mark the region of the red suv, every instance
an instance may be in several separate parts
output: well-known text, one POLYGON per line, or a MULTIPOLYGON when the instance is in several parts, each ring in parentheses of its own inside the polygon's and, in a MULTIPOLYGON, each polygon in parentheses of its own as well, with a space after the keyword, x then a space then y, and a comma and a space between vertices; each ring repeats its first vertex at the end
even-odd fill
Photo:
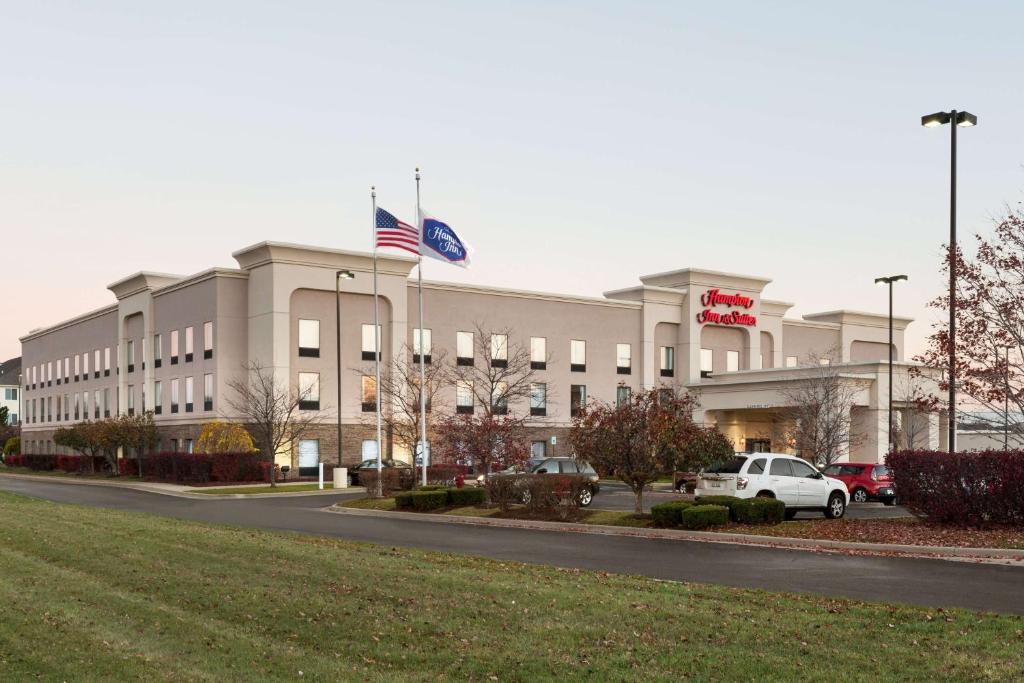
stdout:
POLYGON ((886 505, 894 505, 896 496, 894 483, 888 467, 884 464, 864 463, 838 463, 826 467, 823 472, 826 476, 838 479, 845 483, 850 493, 850 501, 861 503, 870 500, 877 500, 882 502, 886 505))

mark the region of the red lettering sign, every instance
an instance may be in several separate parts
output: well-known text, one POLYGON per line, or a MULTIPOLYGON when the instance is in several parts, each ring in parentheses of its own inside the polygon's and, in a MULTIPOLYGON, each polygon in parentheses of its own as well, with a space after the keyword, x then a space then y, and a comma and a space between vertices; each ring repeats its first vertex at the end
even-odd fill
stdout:
POLYGON ((753 298, 738 294, 723 294, 717 289, 709 289, 701 296, 700 301, 706 308, 696 315, 697 323, 702 324, 756 326, 757 322, 756 316, 734 310, 722 313, 711 310, 713 306, 726 306, 750 309, 754 304, 753 298))

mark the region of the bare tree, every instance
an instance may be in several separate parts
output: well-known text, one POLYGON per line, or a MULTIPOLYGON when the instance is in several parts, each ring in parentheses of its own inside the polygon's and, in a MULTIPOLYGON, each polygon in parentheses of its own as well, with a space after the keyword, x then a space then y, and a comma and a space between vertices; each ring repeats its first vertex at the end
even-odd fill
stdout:
POLYGON ((894 421, 892 441, 896 448, 910 450, 928 447, 929 416, 939 411, 939 400, 930 389, 938 387, 935 382, 922 374, 918 368, 911 368, 908 372, 900 373, 894 380, 894 403, 899 402, 903 407, 895 412, 898 421, 894 421))
MULTIPOLYGON (((311 396, 311 388, 302 391, 277 381, 272 371, 255 360, 245 365, 246 376, 228 381, 230 391, 227 404, 245 424, 254 437, 254 441, 261 454, 273 462, 277 453, 285 450, 290 453, 297 442, 303 438, 320 419, 320 410, 302 410, 301 404, 311 396)), ((271 484, 276 486, 275 477, 270 476, 271 484)))
MULTIPOLYGON (((465 365, 457 362, 454 372, 457 387, 471 392, 476 406, 487 416, 507 414, 509 404, 530 397, 531 385, 537 381, 535 366, 545 366, 552 358, 546 352, 543 360, 533 360, 530 348, 514 340, 510 329, 488 330, 478 321, 474 326, 474 356, 472 364, 465 365)), ((550 387, 546 387, 546 401, 551 399, 550 387)))
MULTIPOLYGON (((411 348, 406 344, 397 358, 387 368, 382 368, 380 385, 378 389, 380 397, 382 425, 393 441, 414 454, 421 436, 420 385, 420 364, 415 359, 411 348)), ((429 362, 424 365, 424 391, 428 425, 444 418, 435 399, 440 391, 451 384, 451 369, 448 364, 446 351, 442 349, 432 351, 429 362)), ((365 413, 362 422, 367 425, 375 425, 376 414, 365 413)), ((373 376, 373 367, 358 371, 361 376, 373 376)))
POLYGON ((858 439, 852 430, 851 409, 854 405, 858 387, 852 381, 841 377, 840 368, 822 361, 835 355, 830 353, 823 356, 811 354, 806 368, 802 370, 801 377, 779 391, 789 404, 784 411, 789 440, 794 444, 799 455, 811 458, 822 467, 832 464, 857 443, 858 439))

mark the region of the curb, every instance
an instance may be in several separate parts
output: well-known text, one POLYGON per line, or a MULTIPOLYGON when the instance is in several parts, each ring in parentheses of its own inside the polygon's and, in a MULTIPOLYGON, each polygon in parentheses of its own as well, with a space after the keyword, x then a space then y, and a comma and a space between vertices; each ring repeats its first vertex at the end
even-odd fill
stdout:
POLYGON ((331 513, 361 516, 386 517, 417 521, 508 528, 667 540, 717 543, 735 545, 751 545, 798 550, 815 550, 854 551, 873 554, 887 553, 956 561, 966 560, 996 562, 1006 564, 1024 563, 1024 550, 989 548, 971 548, 936 546, 922 546, 793 538, 742 534, 664 529, 644 529, 603 525, 506 519, 423 513, 373 510, 332 506, 323 510, 331 513))
POLYGON ((284 498, 352 493, 365 493, 365 487, 349 487, 345 489, 332 489, 278 493, 239 494, 235 493, 211 494, 199 493, 193 488, 183 486, 176 489, 165 488, 164 485, 139 482, 126 482, 58 477, 28 475, 15 473, 0 473, 0 477, 5 477, 39 482, 91 486, 102 486, 128 489, 174 497, 201 500, 248 499, 263 498, 284 498))

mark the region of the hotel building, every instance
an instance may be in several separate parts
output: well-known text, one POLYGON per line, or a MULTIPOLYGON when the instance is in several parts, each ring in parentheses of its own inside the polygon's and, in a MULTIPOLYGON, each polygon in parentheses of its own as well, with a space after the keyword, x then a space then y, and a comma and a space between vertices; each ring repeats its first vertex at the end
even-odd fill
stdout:
MULTIPOLYGON (((355 277, 341 280, 342 462, 349 464, 376 453, 373 432, 373 260, 371 254, 264 241, 233 253, 239 268, 213 268, 187 277, 141 271, 108 285, 116 301, 105 307, 22 336, 23 440, 26 452, 56 452, 54 429, 81 420, 152 410, 165 449, 190 450, 205 421, 236 418, 226 398, 232 381, 245 377, 247 363, 258 362, 282 383, 309 393, 302 405, 323 418, 313 434, 277 461, 304 469, 337 462, 336 271, 350 270, 355 277)), ((888 315, 840 310, 787 318, 793 304, 762 297, 770 279, 690 268, 642 276, 636 284, 591 297, 425 281, 424 360, 444 349, 449 363, 471 363, 477 330, 509 331, 511 339, 490 341, 530 349, 537 361, 532 396, 508 408, 528 418, 535 453, 567 454, 566 438, 574 409, 587 400, 615 401, 627 391, 665 385, 699 393, 698 421, 718 426, 740 450, 792 451, 780 423, 789 387, 829 363, 856 392, 851 417, 854 435, 843 459, 881 461, 887 449, 888 315)), ((413 348, 418 309, 414 259, 391 255, 378 256, 382 368, 413 348)), ((914 421, 919 447, 945 448, 945 416, 914 414, 897 391, 895 405, 902 419, 914 421)), ((903 337, 909 318, 894 319, 895 376, 907 382, 903 337)), ((464 393, 448 385, 435 398, 447 412, 471 410, 464 393)), ((394 445, 394 457, 409 457, 394 445)))

